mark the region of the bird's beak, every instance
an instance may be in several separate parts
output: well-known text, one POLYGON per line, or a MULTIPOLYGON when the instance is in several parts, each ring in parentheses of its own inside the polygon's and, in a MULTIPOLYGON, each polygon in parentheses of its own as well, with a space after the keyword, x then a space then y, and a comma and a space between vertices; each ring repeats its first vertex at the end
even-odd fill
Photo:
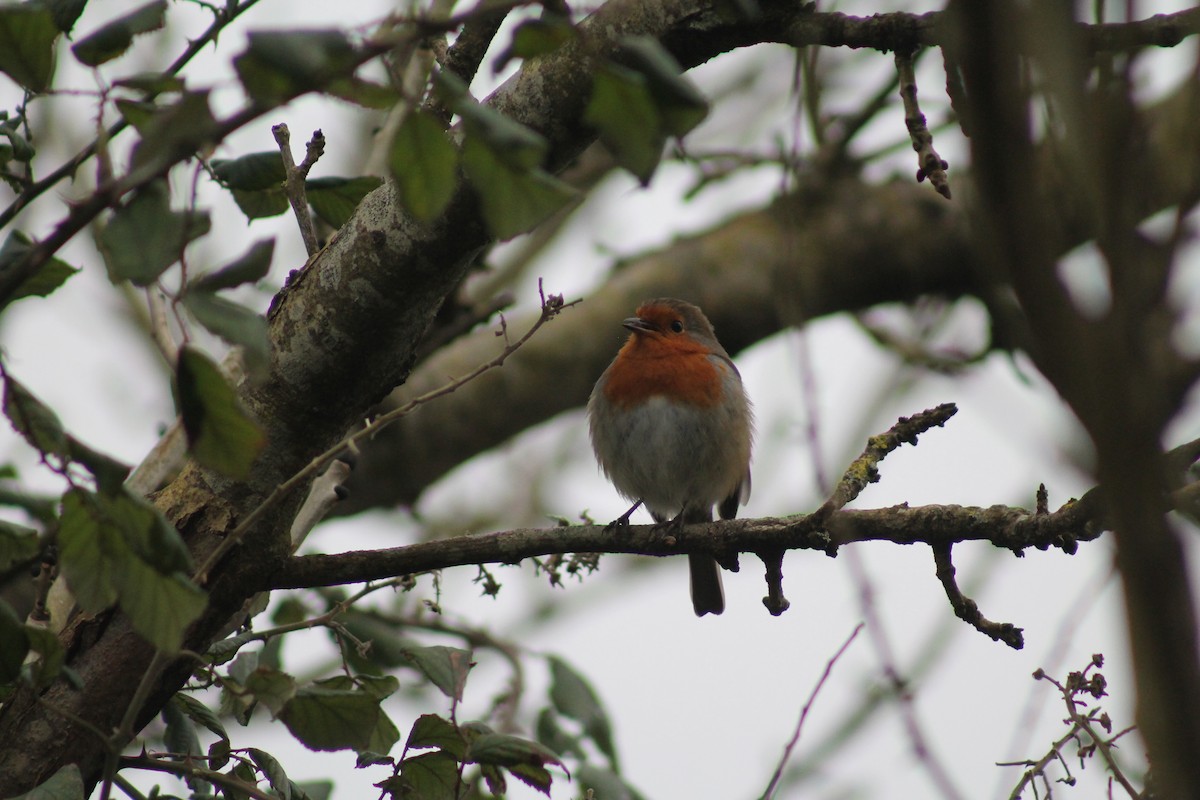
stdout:
POLYGON ((624 319, 621 325, 631 331, 647 333, 655 331, 654 327, 644 319, 637 316, 624 319))

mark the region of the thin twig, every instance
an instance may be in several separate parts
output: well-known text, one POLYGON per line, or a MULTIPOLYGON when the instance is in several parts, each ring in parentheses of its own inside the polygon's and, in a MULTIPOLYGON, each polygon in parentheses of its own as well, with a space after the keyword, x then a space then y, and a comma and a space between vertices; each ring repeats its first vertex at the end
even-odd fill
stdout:
POLYGON ((307 146, 305 159, 298 165, 295 164, 290 145, 290 132, 286 124, 281 123, 272 126, 272 132, 279 148, 285 171, 284 190, 299 226, 303 242, 308 256, 312 256, 320 249, 306 194, 305 181, 310 170, 323 153, 325 140, 321 130, 315 131, 307 146))
POLYGON ((167 364, 174 370, 176 364, 178 348, 170 329, 163 296, 160 290, 155 286, 150 286, 145 290, 148 309, 148 328, 152 340, 167 364))
POLYGON ((539 318, 521 338, 506 345, 498 355, 468 373, 420 396, 368 422, 363 428, 348 436, 316 457, 289 479, 275 488, 221 543, 197 569, 192 578, 200 586, 206 583, 210 572, 228 552, 238 545, 249 530, 272 507, 291 491, 309 479, 347 448, 375 435, 386 426, 406 416, 419 407, 431 401, 451 393, 486 372, 503 365, 509 356, 526 343, 544 325, 566 308, 578 304, 579 300, 565 303, 561 295, 543 296, 539 318))
POLYGON ((834 655, 829 659, 822 674, 813 688, 803 707, 792 736, 786 746, 779 762, 766 789, 760 800, 770 800, 774 795, 793 750, 798 741, 810 710, 837 662, 846 651, 863 628, 865 623, 859 622, 851 633, 834 655))
POLYGON ((903 102, 906 126, 918 157, 917 181, 921 182, 927 178, 938 193, 947 199, 951 199, 951 192, 946 173, 948 166, 933 147, 933 138, 928 128, 925 116, 920 109, 917 98, 917 88, 914 66, 914 49, 896 49, 894 58, 899 78, 899 92, 903 102))
POLYGON ((171 761, 143 756, 119 758, 119 767, 164 772, 186 778, 192 778, 205 781, 221 787, 226 790, 227 796, 245 795, 260 800, 278 800, 278 795, 263 790, 254 785, 218 771, 200 768, 188 761, 171 761))
POLYGON ((1031 785, 1034 780, 1039 777, 1045 777, 1047 769, 1054 760, 1063 763, 1062 748, 1075 738, 1078 733, 1078 727, 1072 726, 1067 733, 1054 742, 1044 756, 1037 761, 997 762, 997 766, 1020 766, 1027 767, 1020 780, 1009 795, 1009 800, 1020 800, 1021 794, 1027 785, 1031 785))
MULTIPOLYGON (((1134 800, 1141 797, 1141 793, 1132 785, 1121 769, 1112 752, 1111 742, 1098 734, 1092 726, 1092 716, 1079 713, 1079 705, 1074 698, 1075 691, 1065 686, 1054 678, 1039 670, 1034 676, 1052 683, 1061 693, 1071 721, 1091 739, 1106 765, 1109 771, 1134 800)), ((1112 738, 1112 741, 1128 732, 1127 728, 1112 738)), ((1088 666, 1099 665, 1099 656, 1088 666)))
POLYGON ((1013 649, 1022 649, 1024 645, 1022 629, 1010 623, 1000 623, 989 620, 982 615, 976 602, 965 596, 959 588, 955 579, 955 569, 952 559, 952 545, 948 543, 940 543, 932 546, 936 569, 936 574, 944 589, 954 611, 957 616, 995 641, 1001 641, 1013 649))
POLYGON ((848 555, 848 561, 860 594, 860 603, 866 625, 884 674, 898 703, 900 716, 915 758, 925 770, 942 797, 957 800, 962 797, 946 770, 934 753, 916 715, 914 698, 909 683, 900 675, 893 649, 884 626, 877 613, 874 598, 874 590, 858 552, 852 549, 848 555))
MULTIPOLYGON (((459 34, 452 45, 447 49, 442 69, 460 78, 467 86, 472 82, 485 55, 501 25, 511 11, 512 6, 502 6, 495 9, 482 9, 465 21, 459 34)), ((440 98, 432 97, 426 108, 445 124, 449 125, 452 115, 450 110, 440 98)))
POLYGON ((869 483, 876 482, 879 478, 877 466, 885 456, 903 444, 915 444, 919 435, 934 427, 940 427, 958 411, 954 403, 945 403, 909 417, 902 417, 885 433, 870 438, 862 454, 848 467, 834 492, 815 513, 819 519, 826 518, 856 498, 869 483))

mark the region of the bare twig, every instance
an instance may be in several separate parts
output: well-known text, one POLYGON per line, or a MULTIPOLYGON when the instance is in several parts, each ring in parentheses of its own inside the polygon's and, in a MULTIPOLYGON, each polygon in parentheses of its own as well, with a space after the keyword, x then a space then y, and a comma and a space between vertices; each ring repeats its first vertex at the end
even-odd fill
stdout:
POLYGON ((201 780, 223 788, 227 796, 239 796, 243 795, 261 800, 277 800, 278 795, 264 791, 256 786, 219 771, 200 768, 191 760, 175 761, 145 756, 121 757, 119 761, 120 768, 131 768, 169 773, 181 777, 201 780))
POLYGON ((1010 623, 999 623, 989 620, 982 615, 976 603, 961 592, 955 580, 955 568, 952 561, 952 546, 949 542, 932 546, 936 568, 936 575, 943 586, 956 616, 970 624, 978 630, 996 641, 1001 641, 1013 649, 1022 649, 1024 645, 1022 629, 1016 627, 1010 623))
POLYGON ((864 451, 847 469, 833 493, 814 514, 819 519, 828 517, 857 497, 868 484, 879 480, 877 465, 888 454, 904 443, 915 444, 919 435, 934 427, 940 427, 958 411, 954 403, 946 403, 906 418, 902 417, 888 432, 870 438, 864 451))
POLYGON ((834 655, 828 661, 822 674, 813 688, 803 707, 791 738, 785 747, 781 758, 766 789, 760 800, 771 800, 775 793, 784 770, 793 750, 797 743, 810 710, 837 662, 846 651, 865 625, 860 622, 855 627, 851 633, 834 655))
POLYGON ((1124 788, 1132 800, 1139 800, 1142 796, 1121 769, 1112 752, 1115 741, 1135 729, 1130 727, 1111 735, 1112 721, 1097 705, 1088 709, 1089 701, 1082 696, 1098 699, 1106 695, 1106 681, 1103 675, 1097 672, 1088 677, 1089 670, 1103 666, 1103 655, 1096 654, 1082 671, 1069 673, 1065 684, 1048 675, 1044 670, 1038 669, 1033 674, 1034 680, 1045 680, 1057 688, 1066 706, 1070 726, 1066 733, 1052 744, 1048 752, 1036 761, 998 762, 997 766, 1020 766, 1028 767, 1010 794, 1010 800, 1019 798, 1023 789, 1039 778, 1049 787, 1047 768, 1056 761, 1060 763, 1070 779, 1070 771, 1062 752, 1067 743, 1073 740, 1077 742, 1081 768, 1087 758, 1099 752, 1112 778, 1124 788), (1096 723, 1102 725, 1110 735, 1101 735, 1095 728, 1096 723))
MULTIPOLYGON (((470 85, 492 41, 504 20, 512 10, 512 6, 502 6, 495 9, 484 9, 465 20, 462 29, 452 45, 448 48, 441 69, 460 78, 465 84, 470 85)), ((449 124, 452 114, 451 110, 438 98, 432 97, 427 108, 445 124, 449 124)))
POLYGON ((957 800, 962 797, 947 771, 933 750, 917 716, 912 684, 901 675, 887 631, 877 613, 873 587, 858 552, 852 551, 848 559, 855 582, 859 588, 860 604, 867 629, 885 678, 896 700, 900 718, 908 738, 909 745, 916 760, 922 766, 941 797, 957 800))
POLYGON ((928 179, 937 192, 947 199, 952 197, 946 173, 948 166, 933 147, 933 139, 918 103, 914 63, 915 52, 911 49, 896 49, 894 58, 899 78, 899 88, 905 112, 905 121, 914 149, 918 156, 918 168, 915 179, 919 182, 928 179))
POLYGON ((325 140, 321 130, 316 130, 307 145, 305 158, 299 165, 295 164, 290 145, 290 132, 286 124, 280 123, 272 127, 272 132, 278 145, 285 170, 284 190, 298 223, 307 254, 311 257, 320 249, 311 213, 308 207, 305 184, 307 176, 312 167, 324 152, 325 140))

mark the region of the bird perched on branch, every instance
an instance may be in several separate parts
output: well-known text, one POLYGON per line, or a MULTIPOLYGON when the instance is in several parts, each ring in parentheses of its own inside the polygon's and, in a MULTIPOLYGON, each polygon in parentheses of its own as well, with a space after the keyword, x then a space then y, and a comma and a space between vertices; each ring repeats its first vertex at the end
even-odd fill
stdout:
MULTIPOLYGON (((626 526, 637 505, 644 505, 659 526, 712 521, 712 506, 717 505, 722 519, 732 519, 748 498, 751 490, 750 461, 753 432, 752 410, 738 371, 716 337, 711 323, 697 306, 679 299, 662 298, 645 302, 623 324, 631 335, 595 385, 588 404, 591 441, 600 465, 619 493, 635 504, 611 526, 626 526)), ((689 554, 692 600, 696 615, 721 614, 725 607, 719 565, 711 555, 689 554)))

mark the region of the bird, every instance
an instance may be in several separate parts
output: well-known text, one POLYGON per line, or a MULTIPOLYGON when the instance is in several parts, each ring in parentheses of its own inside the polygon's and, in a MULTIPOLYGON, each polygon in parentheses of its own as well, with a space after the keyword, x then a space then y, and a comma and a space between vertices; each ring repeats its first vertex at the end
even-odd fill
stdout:
MULTIPOLYGON (((622 324, 631 334, 593 388, 588 404, 589 436, 601 469, 620 494, 635 504, 623 515, 609 524, 610 529, 628 527, 629 516, 642 504, 660 527, 711 521, 714 504, 722 519, 733 519, 752 491, 750 468, 753 433, 753 411, 738 370, 717 339, 711 323, 697 305, 671 297, 645 301, 622 324)), ((723 613, 725 603, 719 565, 711 554, 689 554, 692 604, 697 616, 723 613)))

